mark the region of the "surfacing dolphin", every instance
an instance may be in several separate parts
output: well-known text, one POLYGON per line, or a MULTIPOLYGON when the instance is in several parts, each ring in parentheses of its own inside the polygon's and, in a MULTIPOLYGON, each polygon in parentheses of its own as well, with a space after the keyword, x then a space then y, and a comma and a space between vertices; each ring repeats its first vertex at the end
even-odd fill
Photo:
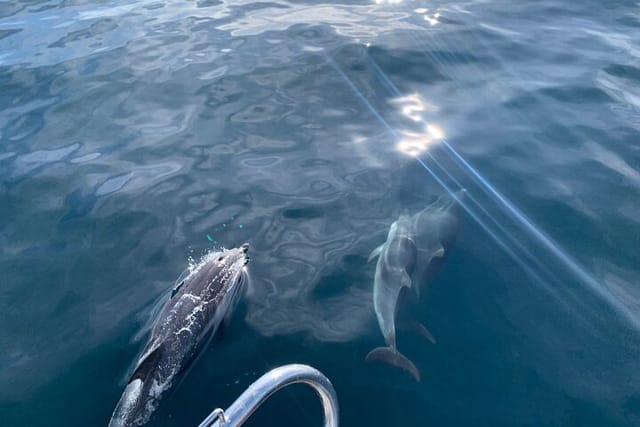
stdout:
POLYGON ((216 332, 222 323, 228 321, 233 307, 246 281, 247 252, 250 246, 246 243, 240 247, 207 254, 190 272, 184 279, 176 283, 170 298, 165 304, 155 321, 150 337, 142 353, 110 420, 109 427, 139 426, 146 423, 155 409, 162 394, 172 386, 177 376, 183 372, 216 332))
MULTIPOLYGON (((421 378, 420 373, 414 364, 396 348, 396 323, 399 306, 398 302, 406 287, 408 296, 419 297, 421 287, 425 286, 437 268, 456 235, 458 219, 453 205, 463 196, 465 189, 455 193, 443 195, 414 216, 402 215, 390 226, 386 242, 372 251, 369 261, 378 256, 374 281, 373 299, 376 316, 387 346, 375 348, 366 357, 366 361, 382 361, 406 370, 419 382, 421 378)), ((423 325, 413 323, 418 331, 429 340, 435 343, 435 339, 423 325)))

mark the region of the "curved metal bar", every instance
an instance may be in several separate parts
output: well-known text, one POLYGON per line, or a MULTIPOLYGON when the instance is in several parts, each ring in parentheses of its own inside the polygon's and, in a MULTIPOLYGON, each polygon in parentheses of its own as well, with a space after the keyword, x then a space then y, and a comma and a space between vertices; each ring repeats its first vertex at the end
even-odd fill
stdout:
POLYGON ((207 427, 212 425, 214 421, 219 420, 219 427, 226 427, 227 423, 226 414, 221 408, 217 408, 209 414, 202 422, 199 426, 203 426, 207 427))
POLYGON ((258 379, 246 390, 240 396, 227 410, 215 409, 198 427, 236 427, 242 425, 260 405, 276 392, 289 385, 297 383, 306 383, 315 389, 322 402, 324 413, 324 427, 338 427, 339 418, 338 413, 338 403, 336 394, 332 384, 321 372, 307 365, 297 364, 290 364, 273 369, 258 379))

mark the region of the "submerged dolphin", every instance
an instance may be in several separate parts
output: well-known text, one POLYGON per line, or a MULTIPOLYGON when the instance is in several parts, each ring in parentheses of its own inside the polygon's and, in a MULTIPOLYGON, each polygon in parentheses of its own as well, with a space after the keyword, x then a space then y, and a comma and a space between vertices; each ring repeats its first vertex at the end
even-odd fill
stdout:
MULTIPOLYGON (((391 225, 386 242, 372 251, 369 260, 379 256, 376 267, 373 297, 376 316, 387 346, 374 349, 366 357, 366 361, 382 361, 407 370, 419 383, 420 373, 413 363, 396 349, 396 316, 398 312, 398 302, 404 289, 412 291, 415 298, 419 297, 420 287, 426 284, 455 237, 458 222, 454 207, 455 203, 463 195, 464 189, 455 193, 442 196, 414 216, 402 215, 391 225)), ((419 332, 435 344, 433 336, 424 326, 416 323, 419 332)))
POLYGON ((161 395, 172 386, 178 374, 184 371, 215 333, 223 321, 227 321, 246 280, 247 253, 249 245, 245 243, 237 248, 207 254, 198 265, 194 266, 184 280, 177 282, 170 297, 156 319, 149 339, 110 420, 109 427, 139 426, 145 424, 156 407, 161 395))

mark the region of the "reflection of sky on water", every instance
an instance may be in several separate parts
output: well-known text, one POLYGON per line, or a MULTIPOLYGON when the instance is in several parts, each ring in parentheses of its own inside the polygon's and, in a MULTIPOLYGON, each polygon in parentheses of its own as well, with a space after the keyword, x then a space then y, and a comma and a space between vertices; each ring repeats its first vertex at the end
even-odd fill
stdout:
MULTIPOLYGON (((217 30, 214 46, 219 53, 233 46, 233 38, 281 31, 298 24, 313 25, 328 24, 339 34, 349 37, 368 38, 404 29, 421 30, 421 25, 413 20, 411 11, 390 9, 385 5, 350 5, 276 4, 253 6, 255 2, 241 1, 227 1, 201 8, 198 2, 182 1, 159 3, 154 0, 144 0, 120 5, 78 5, 58 7, 53 14, 47 9, 38 12, 28 7, 13 16, 0 19, 0 30, 16 32, 0 40, 0 65, 22 64, 39 65, 51 65, 125 47, 138 38, 162 35, 192 34, 192 28, 182 28, 178 23, 185 22, 191 27, 204 24, 217 30)), ((165 58, 169 65, 178 66, 187 62, 206 62, 211 56, 205 58, 189 49, 172 58, 165 58)))

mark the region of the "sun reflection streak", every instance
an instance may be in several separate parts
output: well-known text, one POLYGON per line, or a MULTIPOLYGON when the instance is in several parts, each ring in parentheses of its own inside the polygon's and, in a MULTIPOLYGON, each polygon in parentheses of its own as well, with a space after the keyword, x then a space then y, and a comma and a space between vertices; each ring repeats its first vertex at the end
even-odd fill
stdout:
POLYGON ((417 157, 428 149, 434 141, 430 136, 422 133, 406 132, 402 132, 402 138, 396 145, 397 150, 412 157, 417 157))
MULTIPOLYGON (((411 131, 405 130, 400 132, 400 138, 396 145, 397 150, 412 157, 417 157, 425 152, 436 143, 444 139, 444 131, 438 126, 434 124, 427 124, 423 131, 411 131)), ((398 105, 401 114, 415 123, 427 123, 424 117, 424 112, 435 110, 436 108, 423 99, 419 94, 411 94, 406 96, 396 98, 391 101, 393 104, 398 105)))
POLYGON ((412 94, 410 95, 404 96, 396 98, 391 101, 392 103, 400 105, 401 113, 415 122, 424 122, 423 112, 436 109, 417 94, 412 94))

